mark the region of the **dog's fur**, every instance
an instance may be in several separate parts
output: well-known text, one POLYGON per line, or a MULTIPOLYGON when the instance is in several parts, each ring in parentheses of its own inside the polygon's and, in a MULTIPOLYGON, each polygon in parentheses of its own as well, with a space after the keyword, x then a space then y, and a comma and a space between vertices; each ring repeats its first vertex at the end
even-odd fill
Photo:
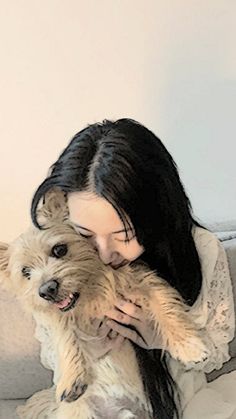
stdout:
POLYGON ((186 306, 178 293, 163 280, 143 266, 130 267, 126 266, 114 270, 101 262, 96 252, 86 241, 75 232, 68 219, 64 196, 58 192, 49 194, 38 215, 47 223, 47 229, 42 230, 32 227, 10 245, 0 244, 0 269, 3 274, 1 281, 5 287, 11 290, 22 302, 25 308, 33 314, 37 324, 41 324, 50 331, 49 339, 54 352, 57 371, 56 385, 50 389, 37 393, 22 407, 17 408, 20 418, 29 419, 37 418, 76 419, 87 419, 102 418, 101 408, 98 415, 99 405, 106 413, 105 417, 122 419, 131 418, 148 418, 151 414, 151 406, 145 395, 134 350, 129 341, 125 340, 119 351, 114 350, 96 362, 89 356, 89 341, 81 340, 79 330, 92 337, 95 333, 93 325, 93 318, 104 319, 104 313, 114 307, 115 300, 120 296, 136 295, 137 300, 163 340, 166 348, 170 355, 184 363, 201 361, 207 354, 207 349, 199 336, 199 332, 186 306), (79 293, 79 297, 74 308, 64 313, 54 304, 39 296, 39 287, 48 281, 56 278, 59 283, 57 301, 63 300, 71 294, 79 293), (68 244, 68 253, 61 258, 52 257, 52 248, 57 244, 68 244), (27 267, 28 275, 23 276, 22 267, 27 267))

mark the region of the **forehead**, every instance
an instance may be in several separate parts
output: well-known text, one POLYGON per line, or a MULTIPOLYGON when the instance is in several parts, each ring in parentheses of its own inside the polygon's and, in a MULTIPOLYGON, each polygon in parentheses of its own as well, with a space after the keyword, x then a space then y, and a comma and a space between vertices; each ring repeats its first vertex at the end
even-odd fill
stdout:
POLYGON ((70 219, 72 222, 77 224, 98 234, 107 234, 124 229, 124 225, 120 219, 118 214, 110 203, 106 200, 98 196, 93 193, 85 192, 75 192, 68 195, 68 204, 70 219))
POLYGON ((11 244, 11 252, 13 259, 17 258, 21 259, 25 258, 34 259, 34 258, 39 259, 44 253, 46 256, 53 246, 60 243, 73 243, 74 241, 78 241, 78 236, 72 227, 68 225, 60 223, 61 224, 56 225, 44 230, 40 230, 37 228, 32 226, 11 244))

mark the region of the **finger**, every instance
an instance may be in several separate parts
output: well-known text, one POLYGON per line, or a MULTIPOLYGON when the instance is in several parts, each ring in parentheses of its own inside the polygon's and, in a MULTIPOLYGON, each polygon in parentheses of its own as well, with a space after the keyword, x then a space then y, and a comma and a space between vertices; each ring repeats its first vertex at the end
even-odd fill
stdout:
POLYGON ((106 344, 107 346, 110 350, 116 349, 116 350, 121 348, 122 345, 125 339, 122 335, 118 334, 116 338, 114 338, 108 342, 108 340, 106 344))
POLYGON ((132 294, 131 296, 129 293, 129 299, 126 300, 134 304, 138 307, 140 308, 143 307, 139 304, 138 303, 139 296, 132 294))
POLYGON ((108 336, 109 333, 111 329, 106 323, 107 322, 103 322, 101 326, 98 330, 97 335, 100 339, 101 338, 108 336))
POLYGON ((123 336, 118 334, 118 335, 114 342, 113 343, 113 349, 120 349, 125 339, 123 336))
POLYGON ((143 313, 141 308, 139 308, 141 307, 134 304, 134 303, 123 300, 117 300, 115 304, 115 307, 119 308, 120 310, 131 317, 136 319, 139 320, 142 318, 143 313))
POLYGON ((100 329, 98 328, 101 327, 102 323, 103 323, 101 319, 97 318, 93 318, 91 321, 91 323, 95 330, 96 330, 100 329))
POLYGON ((118 324, 114 321, 112 320, 108 320, 107 322, 109 326, 110 327, 120 335, 117 336, 123 336, 121 337, 126 338, 137 344, 139 346, 145 349, 149 349, 148 345, 136 331, 130 329, 118 324))
POLYGON ((123 326, 112 320, 108 320, 107 323, 108 326, 125 338, 129 338, 128 339, 133 341, 133 342, 137 343, 139 335, 138 336, 137 332, 124 326, 123 326))
POLYGON ((117 332, 111 329, 110 330, 110 331, 108 335, 109 338, 114 340, 116 338, 118 334, 117 332))
POLYGON ((118 310, 114 309, 106 313, 106 314, 109 318, 117 321, 124 324, 128 325, 139 326, 140 320, 138 320, 118 310))

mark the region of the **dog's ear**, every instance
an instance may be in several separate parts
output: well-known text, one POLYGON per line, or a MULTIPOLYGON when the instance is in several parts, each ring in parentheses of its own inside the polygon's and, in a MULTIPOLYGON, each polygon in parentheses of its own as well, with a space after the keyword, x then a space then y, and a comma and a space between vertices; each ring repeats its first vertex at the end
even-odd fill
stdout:
POLYGON ((1 243, 0 241, 0 272, 4 272, 3 273, 6 271, 9 261, 9 252, 8 254, 9 245, 5 243, 1 243))
POLYGON ((6 291, 13 291, 14 293, 14 289, 12 287, 12 283, 10 280, 10 273, 8 269, 9 260, 10 256, 9 245, 5 243, 1 242, 0 243, 0 284, 2 289, 6 291))
POLYGON ((68 213, 69 215, 67 204, 66 194, 58 188, 54 188, 46 193, 40 206, 37 210, 37 218, 38 222, 41 226, 46 227, 56 222, 62 222, 68 219, 68 213))

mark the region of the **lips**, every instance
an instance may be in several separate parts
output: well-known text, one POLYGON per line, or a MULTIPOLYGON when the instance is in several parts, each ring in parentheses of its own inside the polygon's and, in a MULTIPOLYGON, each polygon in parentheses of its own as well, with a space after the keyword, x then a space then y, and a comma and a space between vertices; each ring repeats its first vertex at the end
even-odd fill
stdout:
POLYGON ((119 263, 115 264, 111 264, 111 265, 113 269, 117 269, 129 263, 129 261, 125 260, 124 260, 119 263))
POLYGON ((75 305, 79 297, 79 293, 73 293, 75 294, 70 293, 68 297, 65 298, 65 299, 58 302, 54 302, 54 305, 58 307, 61 311, 65 312, 71 310, 75 305))

